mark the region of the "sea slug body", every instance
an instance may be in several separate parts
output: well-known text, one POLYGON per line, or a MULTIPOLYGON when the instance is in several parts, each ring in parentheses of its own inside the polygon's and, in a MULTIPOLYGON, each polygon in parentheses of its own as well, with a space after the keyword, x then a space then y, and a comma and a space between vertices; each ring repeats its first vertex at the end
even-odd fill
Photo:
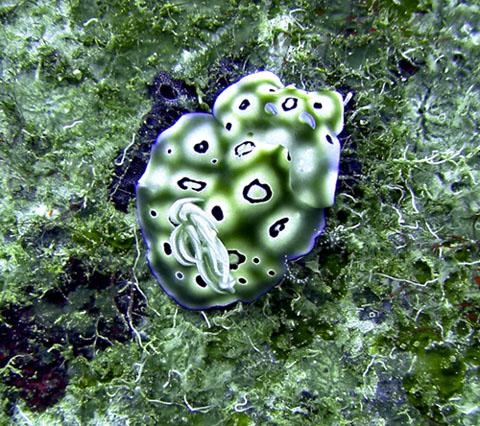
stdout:
POLYGON ((340 146, 337 136, 343 128, 343 98, 338 92, 324 90, 308 92, 283 84, 273 73, 264 71, 249 75, 224 90, 215 101, 212 114, 187 113, 157 137, 146 171, 137 184, 137 207, 141 229, 148 249, 148 258, 151 269, 164 290, 182 306, 192 309, 205 309, 224 306, 238 301, 251 302, 281 281, 285 273, 287 260, 309 253, 324 225, 323 209, 333 204, 339 164, 340 146))

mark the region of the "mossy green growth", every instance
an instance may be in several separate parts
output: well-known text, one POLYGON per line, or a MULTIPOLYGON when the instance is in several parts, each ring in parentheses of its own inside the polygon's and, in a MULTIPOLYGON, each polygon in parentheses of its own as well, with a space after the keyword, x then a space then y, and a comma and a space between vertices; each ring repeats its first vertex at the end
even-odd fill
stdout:
POLYGON ((299 257, 310 251, 324 224, 323 209, 333 204, 338 171, 340 145, 337 136, 343 128, 343 99, 339 93, 327 90, 308 92, 290 86, 284 87, 278 77, 269 72, 260 72, 245 77, 222 92, 214 103, 213 114, 193 113, 184 115, 170 128, 160 134, 153 149, 149 164, 137 187, 137 199, 140 222, 149 251, 148 257, 152 270, 167 293, 183 306, 194 309, 202 309, 229 304, 239 300, 252 301, 283 279, 286 269, 286 259, 299 257))

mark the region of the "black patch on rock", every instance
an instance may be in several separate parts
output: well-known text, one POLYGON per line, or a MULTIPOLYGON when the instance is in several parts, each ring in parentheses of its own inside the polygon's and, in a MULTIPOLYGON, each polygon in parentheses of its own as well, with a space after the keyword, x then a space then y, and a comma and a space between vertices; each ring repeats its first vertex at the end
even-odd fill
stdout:
POLYGON ((147 88, 148 94, 157 102, 161 101, 175 103, 182 97, 194 97, 197 95, 194 87, 187 84, 182 80, 173 78, 170 74, 164 71, 160 71, 155 77, 152 83, 147 88))
POLYGON ((9 399, 8 406, 14 406, 19 398, 23 399, 31 410, 40 412, 55 404, 64 396, 69 380, 68 360, 61 354, 70 350, 74 356, 83 356, 91 360, 97 351, 103 350, 116 342, 124 342, 132 338, 134 334, 133 327, 138 327, 143 320, 145 314, 146 302, 142 293, 132 279, 120 278, 120 274, 104 273, 87 266, 82 260, 71 257, 64 268, 65 272, 59 282, 32 305, 25 306, 10 304, 0 309, 0 369, 9 363, 13 367, 5 374, 4 379, 7 389, 1 397, 9 399), (54 323, 61 314, 67 319, 59 324, 54 323), (80 320, 75 318, 81 311, 85 313, 80 320))
POLYGON ((417 73, 420 69, 421 68, 419 64, 414 63, 408 60, 409 59, 402 58, 398 63, 398 69, 401 75, 405 77, 408 77, 412 76, 417 73))
MULTIPOLYGON (((391 417, 392 413, 398 411, 400 407, 404 406, 407 399, 407 395, 405 389, 402 379, 383 372, 377 369, 378 380, 374 397, 364 399, 365 408, 369 411, 375 413, 375 415, 383 417, 391 417)), ((398 424, 404 424, 406 423, 400 420, 398 424)))
POLYGON ((60 327, 47 327, 37 320, 33 306, 25 306, 11 305, 2 309, 1 316, 3 320, 0 326, 0 369, 9 364, 16 369, 9 370, 4 383, 12 388, 12 392, 8 395, 13 404, 19 396, 34 411, 43 411, 48 407, 53 405, 63 397, 68 383, 67 366, 64 358, 58 349, 51 349, 53 345, 65 345, 65 334, 60 327))

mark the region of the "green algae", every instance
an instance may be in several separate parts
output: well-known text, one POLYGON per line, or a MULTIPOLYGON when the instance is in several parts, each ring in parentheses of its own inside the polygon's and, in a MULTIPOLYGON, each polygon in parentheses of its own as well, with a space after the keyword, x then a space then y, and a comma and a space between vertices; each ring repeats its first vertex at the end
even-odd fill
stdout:
POLYGON ((69 368, 69 383, 62 398, 42 411, 32 410, 8 379, 22 374, 21 357, 1 365, 2 422, 22 424, 279 424, 478 424, 480 389, 478 378, 479 342, 479 268, 478 124, 480 107, 478 98, 480 10, 474 2, 449 1, 327 2, 185 2, 11 1, 0 4, 2 58, 0 65, 1 248, 0 253, 2 319, 7 306, 36 306, 35 324, 42 333, 53 335, 53 326, 94 338, 87 354, 75 354, 73 341, 50 341, 51 351, 62 355, 69 368), (145 89, 161 68, 194 85, 203 109, 216 93, 208 93, 208 80, 221 81, 221 61, 235 60, 235 80, 244 70, 268 69, 308 89, 321 86, 354 91, 351 109, 347 114, 340 188, 335 207, 327 213, 327 230, 312 254, 292 266, 288 280, 256 303, 206 315, 180 310, 160 290, 145 265, 133 208, 126 214, 113 208, 108 191, 118 154, 136 149, 141 140, 136 133, 151 105, 145 89), (94 288, 82 284, 67 294, 67 304, 53 307, 46 295, 76 278, 68 266, 71 258, 81 259, 86 284, 96 272, 114 279, 94 288), (127 283, 142 290, 149 304, 136 322, 113 301, 127 283), (113 324, 116 317, 125 319, 128 340, 103 339, 101 321, 113 324), (86 305, 94 298, 94 311, 86 305))

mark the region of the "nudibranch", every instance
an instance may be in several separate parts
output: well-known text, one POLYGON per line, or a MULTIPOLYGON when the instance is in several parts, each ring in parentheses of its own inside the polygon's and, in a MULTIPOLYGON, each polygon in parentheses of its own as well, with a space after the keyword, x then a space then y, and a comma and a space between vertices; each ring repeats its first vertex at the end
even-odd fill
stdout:
POLYGON ((264 71, 249 75, 224 90, 215 101, 212 114, 189 112, 158 136, 145 172, 137 184, 137 207, 141 229, 146 243, 151 270, 166 293, 183 307, 200 310, 228 305, 237 301, 253 301, 281 281, 286 272, 287 260, 300 257, 311 250, 317 237, 324 227, 324 208, 333 205, 339 164, 340 144, 337 137, 343 128, 343 98, 338 92, 326 90, 307 92, 290 85, 285 87, 274 73, 264 71))

